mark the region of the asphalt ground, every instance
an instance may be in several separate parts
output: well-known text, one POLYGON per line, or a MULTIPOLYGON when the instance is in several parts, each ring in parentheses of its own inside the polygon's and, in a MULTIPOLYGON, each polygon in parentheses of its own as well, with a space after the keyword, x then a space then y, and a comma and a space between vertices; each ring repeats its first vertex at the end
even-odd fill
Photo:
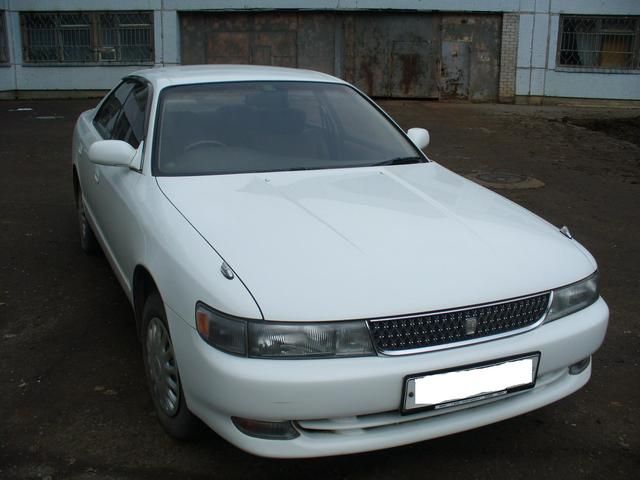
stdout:
POLYGON ((196 443, 178 443, 165 435, 155 417, 144 379, 140 346, 135 335, 131 308, 103 256, 85 257, 79 247, 71 179, 70 146, 74 118, 97 100, 0 101, 0 406, 0 478, 97 479, 219 478, 392 479, 445 478, 485 479, 572 478, 621 479, 640 478, 640 326, 637 315, 640 308, 640 134, 626 133, 622 140, 610 131, 598 132, 579 125, 638 116, 638 110, 564 107, 533 107, 390 101, 381 103, 405 127, 421 126, 429 129, 433 140, 427 151, 432 158, 457 172, 470 175, 499 174, 499 178, 527 177, 524 187, 497 190, 557 225, 568 225, 573 233, 598 259, 602 276, 602 294, 611 307, 611 322, 605 343, 595 356, 593 376, 586 388, 561 401, 518 418, 452 436, 379 452, 310 460, 270 460, 247 455, 211 433, 196 443))

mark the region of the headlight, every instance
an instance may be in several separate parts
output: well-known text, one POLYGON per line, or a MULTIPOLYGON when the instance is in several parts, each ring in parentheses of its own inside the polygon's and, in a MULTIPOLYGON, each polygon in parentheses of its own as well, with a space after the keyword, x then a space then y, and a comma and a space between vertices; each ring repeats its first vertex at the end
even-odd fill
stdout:
POLYGON ((226 352, 238 355, 259 358, 321 358, 363 356, 374 355, 374 351, 365 321, 357 321, 306 323, 276 322, 246 320, 228 316, 209 308, 199 302, 196 307, 196 327, 202 338, 211 345, 226 352))
POLYGON ((213 346, 228 353, 245 356, 247 351, 246 332, 246 321, 217 312, 208 308, 202 303, 196 304, 196 324, 197 330, 202 338, 208 343, 213 346))
POLYGON ((570 285, 554 290, 552 303, 549 312, 545 321, 551 321, 563 317, 587 307, 595 302, 599 297, 599 274, 596 272, 585 279, 570 285))
POLYGON ((369 334, 364 321, 350 321, 344 322, 309 323, 302 324, 294 323, 249 322, 249 356, 256 357, 338 357, 372 355, 373 351, 369 334))

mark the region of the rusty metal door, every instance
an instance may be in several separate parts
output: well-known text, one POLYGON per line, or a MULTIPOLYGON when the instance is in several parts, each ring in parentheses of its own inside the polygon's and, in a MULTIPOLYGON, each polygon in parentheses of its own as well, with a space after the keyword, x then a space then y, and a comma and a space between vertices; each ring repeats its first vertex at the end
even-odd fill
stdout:
POLYGON ((181 38, 181 59, 183 64, 251 64, 311 68, 333 74, 334 60, 334 15, 330 13, 262 12, 226 12, 222 13, 196 12, 184 12, 180 14, 181 38))
POLYGON ((453 98, 469 98, 470 51, 470 43, 463 41, 445 41, 442 42, 442 58, 441 87, 443 96, 453 98))
POLYGON ((440 65, 440 16, 428 14, 388 14, 383 15, 377 14, 360 14, 354 16, 353 41, 349 43, 354 47, 353 58, 355 64, 353 70, 353 82, 371 96, 403 98, 439 98, 438 84, 440 65))
POLYGON ((433 43, 429 41, 411 42, 394 41, 390 61, 390 97, 437 97, 436 79, 438 60, 437 52, 434 52, 433 43))
POLYGON ((223 16, 209 16, 209 24, 206 30, 206 52, 205 63, 222 63, 271 65, 293 67, 297 66, 297 42, 296 38, 297 22, 297 15, 293 13, 284 13, 280 14, 267 14, 250 16, 243 14, 227 14, 223 16))

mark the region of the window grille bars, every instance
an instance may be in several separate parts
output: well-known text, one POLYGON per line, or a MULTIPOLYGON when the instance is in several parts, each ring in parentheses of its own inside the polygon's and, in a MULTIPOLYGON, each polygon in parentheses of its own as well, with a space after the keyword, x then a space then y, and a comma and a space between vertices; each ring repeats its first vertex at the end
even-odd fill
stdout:
POLYGON ((26 12, 20 14, 23 43, 23 59, 25 63, 90 63, 109 64, 152 63, 154 59, 153 38, 153 18, 151 12, 26 12))
POLYGON ((571 67, 591 69, 620 69, 631 70, 640 68, 640 17, 618 16, 604 16, 560 15, 560 34, 558 54, 558 65, 562 67, 571 67))
POLYGON ((0 11, 0 64, 8 63, 7 38, 6 24, 5 13, 4 11, 0 11))

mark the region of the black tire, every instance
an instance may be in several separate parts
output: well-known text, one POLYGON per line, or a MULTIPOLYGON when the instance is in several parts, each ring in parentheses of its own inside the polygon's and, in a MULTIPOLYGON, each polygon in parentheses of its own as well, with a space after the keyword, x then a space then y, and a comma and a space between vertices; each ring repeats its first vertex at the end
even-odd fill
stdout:
POLYGON ((100 250, 100 248, 94 233, 87 219, 81 190, 78 187, 77 197, 76 202, 80 235, 80 245, 82 249, 86 254, 93 255, 97 254, 100 250))
POLYGON ((143 311, 142 320, 142 347, 146 378, 158 419, 167 433, 178 440, 193 440, 199 438, 204 429, 204 425, 196 416, 191 413, 186 404, 183 392, 168 325, 162 300, 158 292, 152 292, 146 300, 143 311), (163 326, 166 339, 159 341, 165 354, 170 350, 170 355, 158 357, 158 332, 162 331, 163 326), (175 388, 157 379, 159 375, 166 377, 171 377, 171 381, 177 386, 177 395, 175 388), (174 389, 172 397, 178 397, 172 401, 163 392, 163 386, 167 390, 174 389), (175 373, 167 375, 167 367, 162 364, 171 366, 175 373), (167 402, 171 403, 170 407, 167 402))

